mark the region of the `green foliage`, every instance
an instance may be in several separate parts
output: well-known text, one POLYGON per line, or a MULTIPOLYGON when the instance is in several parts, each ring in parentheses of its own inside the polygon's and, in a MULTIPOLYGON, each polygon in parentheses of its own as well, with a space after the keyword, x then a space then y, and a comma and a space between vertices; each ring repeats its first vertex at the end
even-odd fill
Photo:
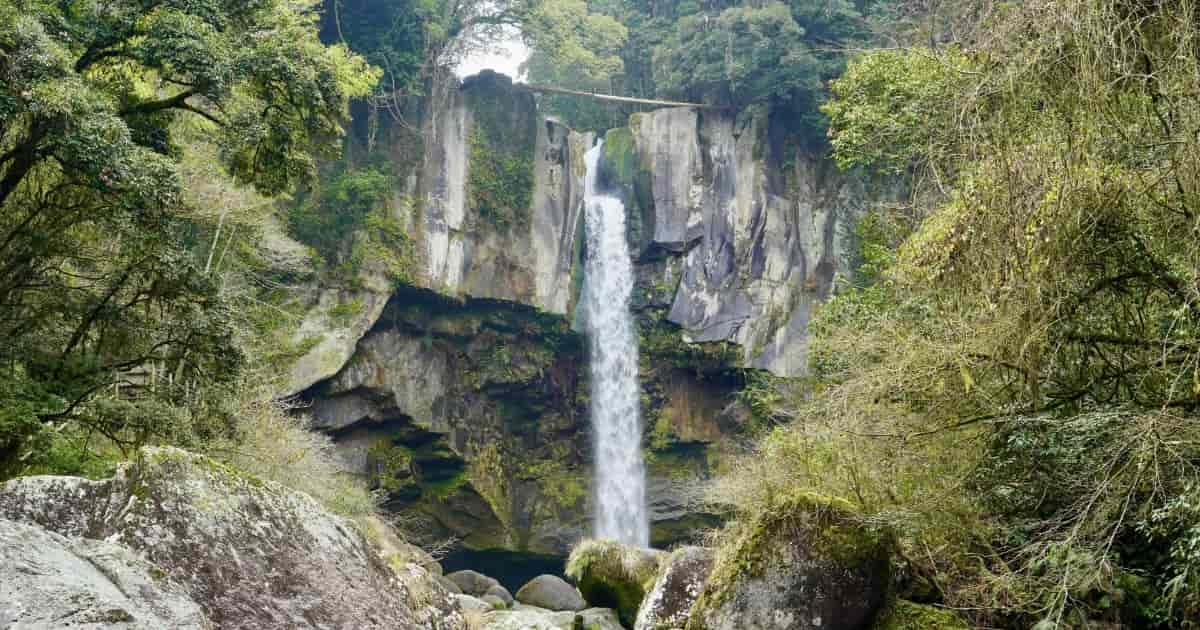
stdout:
MULTIPOLYGON (((611 94, 623 71, 624 65, 620 53, 628 34, 626 26, 612 16, 592 12, 583 0, 553 0, 540 3, 522 28, 531 47, 531 55, 522 68, 530 82, 584 91, 611 94)), ((566 124, 579 131, 589 130, 599 133, 620 125, 627 115, 620 106, 596 100, 572 96, 547 94, 539 97, 539 109, 561 118, 566 124)))
POLYGON ((804 32, 794 19, 786 4, 771 1, 762 7, 734 7, 726 9, 714 18, 705 14, 684 17, 679 21, 673 34, 657 52, 662 58, 659 85, 667 93, 696 97, 707 96, 740 108, 752 103, 790 98, 794 91, 813 93, 820 89, 815 59, 802 40, 804 32))
POLYGON ((611 16, 589 12, 585 0, 544 0, 533 4, 522 18, 522 33, 536 51, 539 64, 546 68, 559 68, 563 74, 569 73, 585 82, 602 82, 621 72, 623 64, 617 53, 627 38, 627 28, 611 16))
POLYGON ((1200 619, 1200 486, 1193 483, 1168 500, 1139 525, 1151 543, 1165 546, 1169 558, 1166 563, 1168 571, 1159 610, 1154 611, 1152 618, 1160 622, 1168 622, 1173 618, 1192 620, 1200 619))
POLYGON ((323 0, 321 41, 343 43, 383 72, 379 87, 380 92, 389 94, 399 91, 405 93, 421 93, 431 65, 451 42, 455 19, 451 14, 456 5, 438 0, 406 0, 383 2, 367 0, 323 0))
POLYGON ((1196 618, 1195 489, 1200 481, 1200 391, 1195 367, 1200 356, 1200 245, 1187 235, 1197 231, 1200 142, 1195 139, 1197 58, 1176 53, 1198 37, 1190 6, 1041 0, 1001 9, 987 17, 987 35, 959 46, 873 52, 860 57, 834 87, 836 100, 829 105, 835 157, 845 166, 912 174, 915 192, 908 207, 877 213, 858 228, 858 287, 842 293, 818 310, 809 329, 813 384, 772 403, 794 422, 773 432, 717 493, 752 515, 768 509, 774 495, 788 488, 826 492, 851 500, 865 514, 895 526, 911 572, 925 576, 948 606, 969 611, 972 624, 1008 628, 1087 627, 1101 620, 1135 627, 1184 628, 1196 618))
POLYGON ((0 357, 1 457, 7 474, 36 470, 87 471, 91 451, 126 450, 148 440, 195 444, 228 432, 228 406, 223 399, 245 365, 245 327, 262 315, 241 280, 225 273, 234 261, 252 268, 258 252, 243 238, 261 232, 246 201, 257 193, 276 194, 312 177, 314 156, 336 152, 349 98, 368 93, 377 76, 359 57, 318 42, 311 1, 108 2, 100 9, 90 3, 0 2, 0 193, 0 357), (126 400, 116 395, 120 389, 141 392, 126 400))
POLYGON ((282 404, 269 398, 268 392, 247 385, 235 391, 237 427, 231 436, 210 441, 197 450, 231 466, 239 472, 275 482, 313 497, 331 512, 363 522, 377 514, 377 500, 359 479, 346 473, 329 437, 309 429, 282 404))
POLYGON ((477 129, 471 132, 469 152, 470 164, 467 185, 468 203, 470 207, 497 227, 504 230, 528 227, 532 203, 534 177, 531 153, 518 148, 514 151, 506 148, 502 141, 492 140, 488 131, 477 129))
POLYGON ((391 192, 392 178, 376 167, 354 168, 340 161, 329 174, 322 177, 320 187, 306 195, 297 203, 289 207, 286 215, 289 232, 298 240, 313 247, 327 265, 334 266, 348 264, 348 276, 352 277, 358 266, 347 251, 352 245, 353 238, 363 227, 370 215, 386 210, 382 208, 391 192))
POLYGON ((960 114, 975 103, 962 97, 969 88, 976 64, 965 54, 954 49, 925 50, 924 49, 873 51, 856 58, 843 75, 832 83, 834 98, 820 108, 829 117, 834 156, 842 169, 861 167, 894 174, 906 172, 920 164, 939 164, 949 159, 953 135, 961 122, 960 114))

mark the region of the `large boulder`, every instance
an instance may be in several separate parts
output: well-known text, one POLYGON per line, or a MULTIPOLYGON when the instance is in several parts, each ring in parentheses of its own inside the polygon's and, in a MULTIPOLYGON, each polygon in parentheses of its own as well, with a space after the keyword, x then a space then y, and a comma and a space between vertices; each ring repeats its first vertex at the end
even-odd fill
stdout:
POLYGON ((162 576, 162 571, 125 547, 99 540, 69 539, 36 526, 0 518, 0 628, 42 628, 77 627, 147 630, 170 628, 181 630, 204 630, 211 627, 202 611, 181 586, 162 576))
POLYGON ((693 605, 701 592, 713 566, 714 554, 711 549, 699 547, 684 547, 674 551, 663 563, 662 569, 639 609, 634 630, 674 630, 685 626, 693 605))
POLYGON ((665 553, 649 549, 643 549, 605 540, 584 540, 573 549, 567 561, 567 575, 576 581, 583 596, 590 605, 616 609, 622 624, 633 626, 643 599, 652 586, 665 553))
POLYGON ((587 604, 576 588, 557 576, 549 575, 540 575, 527 583, 518 590, 515 599, 523 604, 553 611, 579 611, 587 608, 587 604))
POLYGON ((552 611, 532 606, 519 604, 510 610, 499 610, 489 613, 483 617, 482 630, 575 630, 582 628, 589 630, 623 630, 614 611, 608 609, 594 608, 578 611, 552 611))
POLYGON ((488 589, 484 594, 485 597, 490 596, 499 599, 506 607, 512 604, 514 600, 513 597, 507 589, 500 585, 496 585, 488 589))
POLYGON ((481 597, 489 592, 491 588, 500 586, 499 582, 495 579, 482 574, 473 570, 461 570, 445 575, 445 578, 457 585, 462 593, 476 597, 481 597))
POLYGON ((863 523, 848 502, 809 494, 802 494, 780 501, 774 508, 728 530, 728 542, 719 550, 714 567, 689 616, 687 630, 867 630, 878 620, 886 605, 890 586, 894 538, 890 531, 863 523))
POLYGON ((128 547, 160 569, 160 579, 179 584, 217 628, 268 630, 290 628, 397 628, 457 630, 465 623, 458 608, 429 573, 415 563, 388 564, 352 524, 323 510, 310 496, 237 472, 210 459, 175 449, 143 449, 137 462, 126 465, 112 478, 95 482, 81 478, 40 476, 15 479, 0 486, 0 517, 35 524, 65 536, 107 541, 128 547))

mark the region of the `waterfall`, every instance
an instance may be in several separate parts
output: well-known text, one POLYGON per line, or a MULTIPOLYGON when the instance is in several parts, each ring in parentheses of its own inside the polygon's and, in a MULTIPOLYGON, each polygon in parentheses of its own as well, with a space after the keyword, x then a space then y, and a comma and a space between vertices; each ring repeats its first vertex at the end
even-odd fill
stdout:
POLYGON ((597 193, 597 168, 603 144, 599 143, 586 153, 585 214, 587 249, 583 302, 586 328, 590 346, 590 414, 594 432, 596 497, 594 532, 596 537, 644 547, 649 545, 649 527, 645 496, 645 471, 641 450, 640 394, 637 336, 629 305, 634 280, 632 264, 625 234, 625 209, 620 199, 597 193))

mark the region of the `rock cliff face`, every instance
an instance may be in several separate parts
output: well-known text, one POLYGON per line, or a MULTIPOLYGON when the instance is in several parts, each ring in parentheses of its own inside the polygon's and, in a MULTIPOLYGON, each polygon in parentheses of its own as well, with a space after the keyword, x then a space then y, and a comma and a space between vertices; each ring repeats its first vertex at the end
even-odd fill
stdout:
POLYGON ((416 167, 405 194, 412 202, 397 204, 404 214, 400 218, 417 241, 417 285, 447 296, 503 300, 566 316, 574 306, 573 272, 579 251, 578 236, 582 228, 583 156, 590 139, 554 121, 539 117, 532 93, 513 89, 508 78, 488 72, 466 80, 461 85, 451 82, 436 85, 425 108, 419 142, 423 150, 422 163, 416 167))
MULTIPOLYGON (((371 479, 389 496, 389 507, 410 516, 431 539, 456 536, 472 549, 503 549, 562 554, 589 529, 590 486, 586 353, 572 322, 582 280, 584 152, 593 139, 539 115, 533 95, 487 71, 477 77, 433 86, 428 97, 401 103, 402 121, 387 125, 371 141, 401 174, 388 209, 412 240, 408 283, 382 290, 377 283, 360 282, 362 308, 333 337, 300 360, 290 389, 309 401, 317 425, 337 438, 350 469, 371 479)), ((639 329, 653 544, 673 543, 720 519, 697 508, 700 486, 755 419, 736 398, 750 367, 787 377, 802 373, 805 361, 804 332, 814 303, 831 292, 853 219, 867 202, 868 191, 827 164, 778 139, 766 120, 670 108, 633 116, 629 126, 607 132, 600 182, 625 198, 637 274, 634 303, 639 329)))
POLYGON ((684 340, 694 343, 730 342, 738 346, 736 362, 743 367, 767 370, 781 377, 802 375, 807 361, 804 335, 814 304, 828 296, 846 256, 853 223, 875 194, 858 179, 839 173, 828 161, 784 142, 764 117, 734 117, 728 114, 677 108, 633 115, 629 127, 611 130, 607 133, 603 178, 611 186, 622 190, 631 213, 630 238, 638 254, 646 309, 662 309, 661 317, 682 329, 684 340))

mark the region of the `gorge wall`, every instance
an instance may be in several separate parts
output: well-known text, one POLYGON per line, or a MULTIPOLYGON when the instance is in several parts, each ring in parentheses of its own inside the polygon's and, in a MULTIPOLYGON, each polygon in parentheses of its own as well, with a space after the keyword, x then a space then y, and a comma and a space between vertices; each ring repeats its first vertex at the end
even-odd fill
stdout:
MULTIPOLYGON (((384 151, 398 173, 387 213, 407 234, 404 281, 396 282, 369 260, 354 285, 317 289, 299 334, 312 341, 292 373, 288 392, 306 401, 316 427, 335 436, 349 468, 386 493, 386 503, 420 539, 459 538, 467 548, 561 554, 586 533, 591 521, 586 351, 574 316, 582 282, 584 153, 595 139, 539 115, 534 96, 500 75, 489 73, 433 86, 427 98, 403 100, 365 143, 368 150, 384 151)), ((640 335, 643 416, 653 545, 667 545, 718 519, 698 507, 699 488, 757 422, 735 395, 755 369, 786 377, 801 374, 806 361, 804 334, 813 305, 831 291, 846 254, 852 224, 874 196, 860 182, 837 172, 831 164, 783 141, 765 118, 666 108, 632 116, 629 126, 607 132, 599 180, 627 203, 629 246, 635 257, 634 308, 640 335)))

